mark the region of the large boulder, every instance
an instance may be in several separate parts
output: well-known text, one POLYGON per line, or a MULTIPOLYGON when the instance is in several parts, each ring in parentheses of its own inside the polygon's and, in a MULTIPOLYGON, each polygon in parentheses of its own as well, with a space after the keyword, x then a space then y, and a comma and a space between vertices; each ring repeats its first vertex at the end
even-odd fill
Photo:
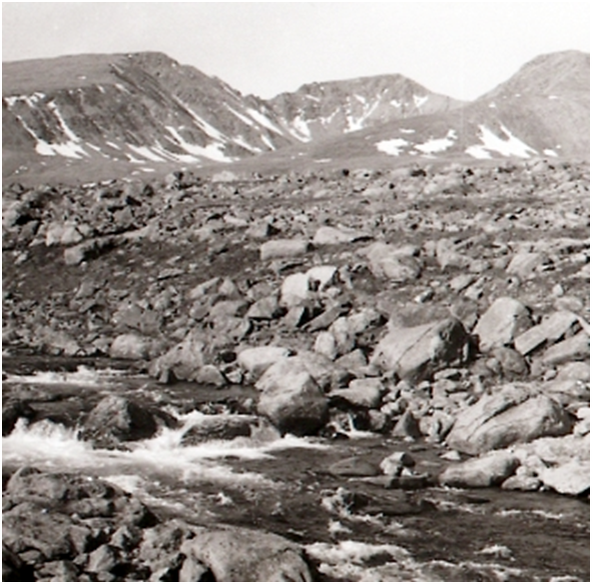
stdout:
POLYGON ((518 335, 532 326, 529 310, 520 301, 507 297, 502 297, 495 300, 479 320, 472 333, 479 337, 479 347, 482 352, 486 352, 496 346, 509 345, 518 335))
POLYGON ((191 425, 183 434, 181 438, 181 444, 184 446, 193 445, 212 440, 228 440, 240 437, 249 437, 256 433, 256 429, 261 427, 263 420, 257 416, 236 414, 221 414, 219 415, 206 415, 194 420, 191 425))
POLYGON ((109 448, 117 448, 124 442, 141 440, 153 437, 162 425, 166 424, 173 425, 175 420, 169 415, 152 406, 148 407, 129 400, 122 396, 111 395, 102 399, 91 411, 83 422, 81 436, 85 440, 91 441, 96 447, 109 448))
POLYGON ((394 328, 377 344, 370 362, 378 366, 385 371, 395 371, 400 378, 404 379, 417 380, 429 377, 437 370, 464 362, 468 358, 469 348, 469 337, 460 321, 452 318, 409 328, 394 328))
POLYGON ((475 404, 460 413, 447 438, 447 442, 450 447, 469 454, 476 454, 508 446, 515 443, 527 442, 543 436, 558 436, 571 432, 572 420, 562 406, 544 394, 532 395, 524 389, 512 386, 507 386, 491 395, 485 395, 475 404))
POLYGON ((488 453, 482 456, 459 463, 448 466, 439 476, 439 481, 441 485, 463 488, 474 488, 498 486, 514 473, 520 463, 518 458, 514 455, 507 452, 501 451, 488 453))
POLYGON ((555 467, 542 469, 539 473, 539 477, 545 486, 552 489, 561 494, 577 496, 589 492, 590 486, 590 460, 577 460, 575 459, 555 467))
POLYGON ((312 434, 319 430, 328 420, 328 399, 314 379, 307 371, 301 369, 289 375, 273 379, 269 376, 265 381, 265 386, 259 398, 257 409, 259 414, 266 416, 282 433, 291 433, 297 435, 305 435, 312 434))
POLYGON ((199 369, 205 365, 205 358, 204 353, 206 345, 198 332, 192 331, 186 336, 184 340, 176 345, 167 352, 151 362, 149 368, 149 375, 166 383, 172 379, 183 380, 194 380, 198 375, 199 369))
POLYGON ((218 528, 213 529, 203 528, 194 528, 195 536, 185 541, 181 547, 181 552, 185 555, 187 564, 196 561, 209 567, 216 581, 227 582, 287 582, 312 581, 312 574, 299 546, 278 535, 238 527, 218 528))
POLYGON ((109 356, 114 359, 137 360, 149 359, 157 351, 160 344, 157 340, 135 333, 125 333, 117 336, 112 343, 109 352, 109 356))
POLYGON ((237 360, 238 364, 246 373, 249 377, 251 381, 257 381, 268 368, 276 362, 289 356, 290 350, 286 348, 271 345, 269 346, 254 347, 244 349, 238 353, 237 360))

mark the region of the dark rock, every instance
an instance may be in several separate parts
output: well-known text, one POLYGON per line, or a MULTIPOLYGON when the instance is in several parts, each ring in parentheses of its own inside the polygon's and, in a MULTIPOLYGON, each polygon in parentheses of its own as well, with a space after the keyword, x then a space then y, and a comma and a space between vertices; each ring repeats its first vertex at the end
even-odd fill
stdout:
POLYGON ((14 428, 19 418, 22 418, 30 420, 34 418, 36 414, 35 410, 26 402, 19 400, 9 400, 3 401, 2 408, 2 435, 6 436, 10 434, 14 428))
POLYGON ((259 427, 263 421, 256 416, 223 414, 225 415, 207 415, 197 420, 186 430, 181 438, 181 444, 184 446, 198 444, 210 440, 229 440, 237 437, 244 436, 248 437, 252 435, 254 428, 259 427))
POLYGON ((344 459, 330 465, 327 472, 337 476, 351 477, 372 476, 376 476, 380 474, 380 470, 376 464, 372 463, 361 457, 349 457, 351 458, 344 459))

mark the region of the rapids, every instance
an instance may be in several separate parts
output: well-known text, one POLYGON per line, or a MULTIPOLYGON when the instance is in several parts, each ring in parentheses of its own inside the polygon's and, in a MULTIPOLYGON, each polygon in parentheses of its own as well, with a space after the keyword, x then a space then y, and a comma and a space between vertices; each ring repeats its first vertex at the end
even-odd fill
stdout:
POLYGON ((134 493, 159 513, 204 523, 222 522, 272 531, 302 544, 328 581, 589 581, 589 502, 545 493, 524 493, 487 489, 471 491, 434 487, 408 492, 386 489, 362 478, 336 477, 327 471, 332 463, 354 456, 376 463, 396 449, 411 452, 419 470, 435 473, 443 466, 440 447, 419 442, 411 443, 343 428, 348 440, 283 436, 267 431, 228 440, 214 440, 190 446, 180 444, 184 430, 204 414, 204 404, 224 410, 219 404, 237 396, 237 390, 207 390, 188 383, 165 388, 144 377, 120 369, 83 367, 68 371, 25 371, 16 367, 4 376, 4 392, 19 391, 48 400, 76 396, 80 403, 96 403, 97 397, 111 393, 134 394, 138 400, 148 396, 164 405, 182 421, 181 428, 163 430, 151 439, 130 443, 127 450, 96 449, 79 438, 78 428, 47 419, 30 424, 21 418, 10 435, 2 438, 3 469, 6 474, 22 465, 102 477, 134 493))

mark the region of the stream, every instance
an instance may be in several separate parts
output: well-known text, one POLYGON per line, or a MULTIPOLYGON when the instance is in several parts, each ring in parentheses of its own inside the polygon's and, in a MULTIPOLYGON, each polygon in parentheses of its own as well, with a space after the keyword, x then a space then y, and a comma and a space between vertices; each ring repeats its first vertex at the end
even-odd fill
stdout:
POLYGON ((568 498, 548 492, 520 492, 491 489, 469 490, 433 487, 410 491, 387 489, 368 478, 336 476, 328 471, 332 464, 354 456, 374 464, 396 451, 406 451, 416 460, 416 471, 436 475, 447 463, 441 458, 444 448, 420 441, 409 442, 356 430, 349 426, 342 428, 341 439, 282 437, 263 428, 259 433, 230 440, 213 440, 190 446, 181 445, 182 432, 197 419, 211 412, 220 414, 254 396, 253 390, 236 387, 213 389, 186 383, 164 386, 115 362, 78 363, 47 359, 4 358, 3 395, 27 396, 44 419, 31 425, 21 418, 11 434, 2 438, 3 472, 5 476, 24 464, 45 470, 73 472, 101 477, 137 495, 157 513, 203 524, 226 523, 275 532, 303 545, 326 581, 590 581, 589 499, 568 498), (157 404, 182 421, 178 429, 163 429, 155 437, 129 444, 129 450, 96 449, 79 438, 75 422, 81 411, 88 411, 101 397, 114 393, 157 404))

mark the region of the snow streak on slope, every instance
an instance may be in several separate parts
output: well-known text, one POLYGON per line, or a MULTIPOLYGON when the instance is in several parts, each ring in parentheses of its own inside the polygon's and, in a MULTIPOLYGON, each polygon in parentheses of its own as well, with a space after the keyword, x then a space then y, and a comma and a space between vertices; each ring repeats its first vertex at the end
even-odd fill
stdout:
POLYGON ((431 139, 424 143, 416 145, 414 148, 426 154, 431 154, 444 151, 454 144, 454 143, 457 138, 455 130, 451 129, 444 138, 436 139, 431 139))
POLYGON ((532 155, 538 155, 537 151, 512 134, 505 126, 501 125, 501 131, 506 135, 507 139, 500 138, 484 125, 479 125, 481 144, 469 146, 464 152, 478 159, 492 159, 491 152, 496 152, 504 156, 515 156, 521 158, 528 158, 532 155))
POLYGON ((402 150, 405 146, 409 145, 409 142, 403 139, 399 138, 394 138, 396 139, 384 140, 376 143, 376 148, 380 151, 390 155, 397 156, 401 154, 402 150))

